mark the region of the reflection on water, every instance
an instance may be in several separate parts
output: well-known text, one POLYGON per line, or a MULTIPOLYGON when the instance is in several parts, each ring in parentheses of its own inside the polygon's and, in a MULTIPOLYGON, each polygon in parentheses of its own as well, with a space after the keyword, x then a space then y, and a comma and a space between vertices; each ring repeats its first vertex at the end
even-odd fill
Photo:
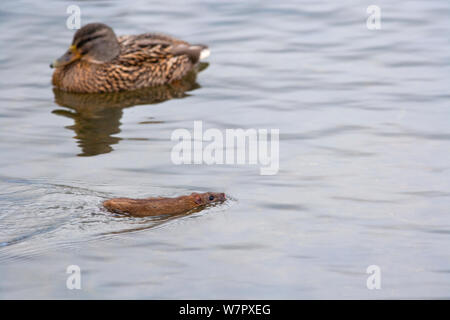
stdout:
POLYGON ((108 212, 108 214, 118 219, 129 219, 133 221, 139 227, 131 226, 130 225, 126 228, 119 230, 109 231, 99 235, 108 235, 121 234, 145 230, 159 227, 173 220, 178 219, 185 217, 190 217, 195 218, 197 214, 205 210, 211 211, 211 209, 216 208, 219 210, 224 210, 224 208, 230 207, 235 200, 232 198, 228 198, 225 202, 221 203, 214 203, 198 207, 183 213, 161 215, 157 216, 141 217, 134 217, 127 215, 115 213, 108 212))
MULTIPOLYGON (((122 138, 112 136, 120 132, 121 118, 123 114, 123 109, 132 106, 148 104, 157 104, 172 99, 176 99, 183 98, 188 96, 187 92, 201 87, 196 81, 197 73, 204 70, 208 67, 208 63, 202 63, 197 66, 197 69, 191 72, 182 79, 167 85, 157 87, 125 92, 91 94, 85 93, 70 93, 54 88, 55 101, 58 105, 71 109, 54 109, 52 113, 70 118, 74 120, 74 124, 65 128, 72 130, 77 134, 74 137, 77 141, 82 151, 78 156, 93 156, 108 153, 114 149, 111 146, 118 143, 122 138)), ((162 123, 157 121, 148 121, 144 123, 162 123)))

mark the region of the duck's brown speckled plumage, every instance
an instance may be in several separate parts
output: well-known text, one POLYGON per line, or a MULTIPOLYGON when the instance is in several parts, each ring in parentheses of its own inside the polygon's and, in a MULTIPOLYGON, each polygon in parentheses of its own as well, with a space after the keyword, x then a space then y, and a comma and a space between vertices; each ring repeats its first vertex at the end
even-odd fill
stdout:
POLYGON ((132 90, 166 84, 184 77, 200 59, 201 52, 207 46, 197 45, 193 46, 186 42, 166 35, 150 33, 138 35, 132 35, 116 37, 120 47, 120 53, 109 61, 101 63, 88 61, 82 58, 55 69, 52 80, 54 86, 63 90, 74 92, 94 93, 103 92, 114 92, 132 90))

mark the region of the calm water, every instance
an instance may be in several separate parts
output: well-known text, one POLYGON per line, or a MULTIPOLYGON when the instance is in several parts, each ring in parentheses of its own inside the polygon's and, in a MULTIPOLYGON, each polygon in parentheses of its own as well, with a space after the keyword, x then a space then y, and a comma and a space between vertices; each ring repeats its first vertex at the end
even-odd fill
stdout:
POLYGON ((135 1, 81 1, 82 24, 99 20, 112 26, 118 35, 157 31, 175 35, 192 42, 209 44, 212 53, 202 71, 175 86, 132 94, 93 96, 67 94, 52 89, 50 62, 65 51, 74 33, 66 28, 67 8, 73 1, 2 1, 0 12, 0 151, 0 298, 411 298, 450 298, 450 69, 449 65, 450 3, 446 1, 405 1, 399 6, 390 1, 380 1, 382 30, 366 29, 367 8, 373 1, 196 1, 186 6, 183 1, 135 1), (258 166, 194 165, 175 166, 170 160, 171 134, 177 127, 192 130, 194 120, 202 120, 205 128, 280 128, 280 172, 275 176, 260 176, 258 166), (109 197, 176 196, 197 191, 224 191, 233 198, 224 204, 188 216, 159 219, 121 218, 103 212, 99 203, 109 197), (82 269, 82 290, 66 290, 66 267, 75 264, 82 269), (377 264, 381 269, 381 290, 366 289, 366 267, 377 264))

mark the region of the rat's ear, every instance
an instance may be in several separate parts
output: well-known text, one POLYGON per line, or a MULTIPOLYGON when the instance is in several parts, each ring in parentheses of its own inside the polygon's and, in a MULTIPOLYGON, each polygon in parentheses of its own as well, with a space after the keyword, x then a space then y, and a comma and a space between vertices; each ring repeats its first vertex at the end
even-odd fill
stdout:
POLYGON ((201 205, 203 201, 202 200, 201 196, 197 194, 197 195, 194 196, 194 201, 199 205, 201 205))

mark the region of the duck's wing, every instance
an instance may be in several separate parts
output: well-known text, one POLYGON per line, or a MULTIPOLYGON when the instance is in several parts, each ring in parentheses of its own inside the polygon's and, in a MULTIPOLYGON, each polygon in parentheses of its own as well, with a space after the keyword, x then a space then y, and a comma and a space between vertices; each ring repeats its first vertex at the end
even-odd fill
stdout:
POLYGON ((122 90, 127 90, 166 84, 176 80, 180 80, 189 73, 197 62, 202 58, 207 47, 198 45, 194 46, 186 42, 166 35, 149 33, 138 35, 122 36, 118 38, 119 43, 121 48, 121 52, 117 58, 109 64, 105 64, 101 72, 106 73, 106 78, 110 80, 112 86, 116 85, 122 90))
POLYGON ((128 45, 132 45, 137 42, 140 43, 159 43, 178 44, 182 44, 189 45, 189 43, 180 39, 165 34, 159 33, 143 33, 145 34, 133 35, 127 35, 118 37, 118 42, 126 46, 128 45))
POLYGON ((154 33, 146 33, 146 34, 122 36, 117 38, 122 49, 121 56, 121 60, 125 60, 138 61, 142 63, 160 63, 168 59, 179 57, 189 58, 190 62, 193 64, 206 57, 209 53, 208 47, 204 45, 192 45, 187 42, 164 34, 154 33))

